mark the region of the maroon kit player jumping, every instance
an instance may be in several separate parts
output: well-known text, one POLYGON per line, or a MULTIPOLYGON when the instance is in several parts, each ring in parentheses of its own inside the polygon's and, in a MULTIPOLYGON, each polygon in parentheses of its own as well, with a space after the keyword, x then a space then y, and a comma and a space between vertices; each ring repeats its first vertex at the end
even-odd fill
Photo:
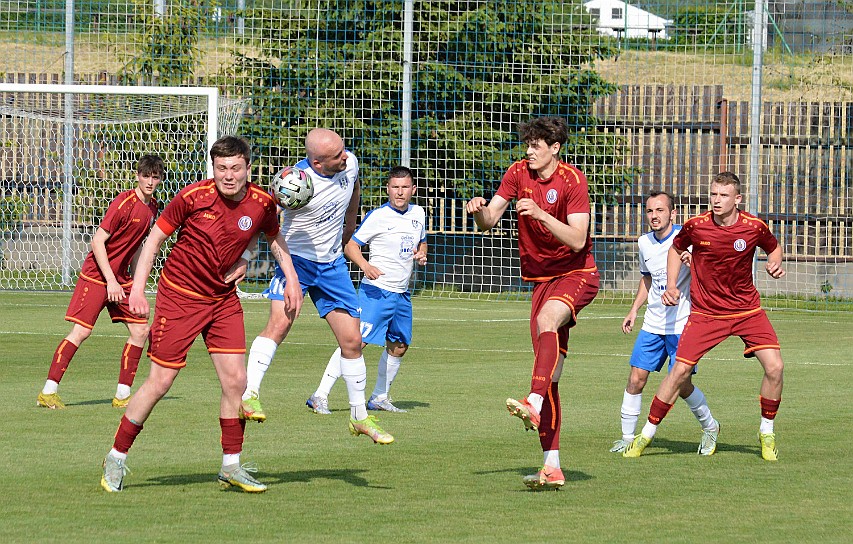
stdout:
POLYGON ((524 477, 523 482, 532 489, 557 489, 566 483, 559 461, 559 439, 562 416, 558 385, 568 346, 569 330, 576 324, 578 313, 593 300, 599 290, 599 276, 591 252, 591 240, 589 234, 590 208, 587 179, 578 168, 559 159, 559 151, 569 137, 564 119, 544 116, 518 126, 520 138, 527 146, 527 158, 512 164, 504 175, 497 192, 488 204, 483 197, 475 197, 466 204, 466 211, 474 217, 479 228, 486 231, 495 226, 514 198, 518 217, 518 240, 522 279, 534 283, 530 323, 530 329, 535 357, 530 392, 524 400, 507 399, 506 406, 512 414, 522 419, 526 429, 538 431, 544 456, 544 467, 535 474, 524 477))

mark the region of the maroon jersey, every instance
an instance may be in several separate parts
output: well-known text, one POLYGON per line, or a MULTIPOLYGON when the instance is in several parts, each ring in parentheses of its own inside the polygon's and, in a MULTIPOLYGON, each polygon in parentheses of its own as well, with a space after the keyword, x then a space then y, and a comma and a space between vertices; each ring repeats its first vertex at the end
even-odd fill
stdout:
MULTIPOLYGON (((135 189, 121 192, 111 203, 99 226, 110 235, 105 244, 110 267, 118 283, 126 284, 132 280, 132 276, 128 273, 129 266, 136 252, 150 229, 157 211, 157 202, 152 198, 147 205, 138 197, 135 189)), ((91 250, 83 263, 80 274, 88 280, 102 284, 107 284, 91 250)))
MULTIPOLYGON (((587 179, 581 171, 572 165, 561 161, 553 174, 547 179, 540 179, 534 170, 529 169, 529 160, 525 159, 511 165, 505 174, 496 194, 508 201, 515 199, 530 198, 543 210, 567 225, 567 216, 576 213, 590 213, 587 179)), ((522 278, 528 281, 541 282, 579 270, 595 270, 595 263, 591 253, 591 239, 589 235, 581 252, 574 252, 555 237, 542 223, 526 216, 518 216, 518 240, 522 278)))
POLYGON ((276 204, 269 194, 253 183, 246 183, 247 193, 240 202, 222 198, 216 188, 214 180, 208 179, 191 184, 180 191, 167 206, 157 221, 157 226, 168 235, 180 228, 178 237, 166 261, 161 277, 169 286, 189 295, 204 298, 221 298, 235 289, 234 283, 226 284, 223 279, 228 270, 236 263, 251 241, 260 231, 272 237, 278 233, 279 227, 276 204))
POLYGON ((752 263, 756 247, 760 247, 769 254, 778 246, 777 240, 764 222, 749 213, 740 211, 737 222, 729 226, 721 226, 715 223, 710 211, 687 220, 673 242, 673 246, 682 252, 692 245, 692 262, 691 269, 693 277, 691 288, 692 311, 713 316, 724 316, 746 312, 760 308, 760 296, 753 283, 752 263))

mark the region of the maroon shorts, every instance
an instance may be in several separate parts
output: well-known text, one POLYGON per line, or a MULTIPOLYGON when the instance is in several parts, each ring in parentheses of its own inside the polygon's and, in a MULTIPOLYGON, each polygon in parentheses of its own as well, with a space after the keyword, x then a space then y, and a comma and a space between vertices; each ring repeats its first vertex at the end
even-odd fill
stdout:
POLYGON ((168 368, 183 368, 186 364, 186 357, 196 337, 201 334, 210 353, 245 353, 245 334, 242 308, 236 293, 231 293, 220 299, 198 298, 178 291, 168 286, 167 282, 160 280, 156 298, 154 316, 149 335, 149 347, 148 354, 153 362, 168 368))
MULTIPOLYGON (((93 329, 100 313, 106 307, 113 322, 120 322, 146 324, 147 320, 131 313, 128 305, 127 298, 119 302, 109 302, 108 300, 106 284, 91 279, 81 275, 77 282, 65 316, 66 320, 80 325, 89 329, 93 329)), ((122 286, 128 296, 132 282, 122 286)))
POLYGON ((753 357, 756 351, 767 349, 780 349, 780 345, 776 334, 764 310, 759 308, 755 310, 730 316, 711 316, 694 312, 690 314, 688 321, 681 335, 677 349, 676 360, 691 365, 697 364, 700 359, 712 349, 730 336, 739 336, 745 344, 744 357, 753 357))
POLYGON ((558 329, 559 348, 561 353, 565 354, 567 350, 569 334, 569 329, 576 324, 577 316, 582 309, 592 302, 599 290, 599 275, 596 270, 578 271, 543 282, 539 282, 534 285, 532 300, 530 323, 531 337, 535 349, 539 334, 536 322, 536 318, 546 302, 550 300, 557 300, 567 305, 571 310, 572 316, 568 323, 558 329))

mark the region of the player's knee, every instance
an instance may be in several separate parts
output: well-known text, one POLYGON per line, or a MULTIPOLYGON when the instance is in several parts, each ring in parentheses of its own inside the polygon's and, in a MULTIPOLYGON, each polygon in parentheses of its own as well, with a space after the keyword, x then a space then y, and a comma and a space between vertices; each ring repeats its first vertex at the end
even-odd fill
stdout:
POLYGON ((92 329, 78 325, 75 325, 72 330, 66 338, 68 340, 73 343, 79 347, 86 339, 88 339, 92 332, 92 329))
POLYGON ((634 376, 632 375, 629 379, 627 389, 630 394, 638 394, 642 392, 647 382, 647 378, 642 376, 634 376))
POLYGON ((129 334, 135 345, 143 345, 149 334, 150 326, 146 323, 144 324, 139 324, 129 325, 128 328, 129 334))
POLYGON ((387 350, 389 355, 400 358, 404 356, 407 351, 409 346, 407 344, 399 342, 390 342, 387 346, 387 350))

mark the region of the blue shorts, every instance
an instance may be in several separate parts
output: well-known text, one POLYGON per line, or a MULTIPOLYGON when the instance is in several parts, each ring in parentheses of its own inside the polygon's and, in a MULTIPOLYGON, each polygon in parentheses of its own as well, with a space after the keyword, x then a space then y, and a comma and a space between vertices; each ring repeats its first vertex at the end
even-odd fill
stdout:
POLYGON ((680 336, 679 334, 654 334, 640 329, 629 362, 630 366, 646 370, 650 372, 659 372, 662 368, 665 361, 669 359, 668 371, 675 362, 676 352, 680 336))
POLYGON ((409 292, 397 293, 384 290, 372 285, 361 283, 359 290, 359 300, 361 307, 361 331, 363 342, 376 345, 385 346, 386 341, 399 342, 410 345, 412 337, 412 322, 413 324, 411 297, 409 292))
MULTIPOLYGON (((342 309, 346 311, 353 317, 359 318, 358 301, 358 296, 353 285, 345 259, 341 257, 330 263, 318 263, 292 254, 293 264, 299 279, 303 295, 307 292, 318 311, 320 317, 323 318, 334 309, 342 309)), ((263 295, 272 300, 284 300, 283 294, 286 281, 280 267, 276 263, 275 274, 268 288, 264 291, 263 295)))

